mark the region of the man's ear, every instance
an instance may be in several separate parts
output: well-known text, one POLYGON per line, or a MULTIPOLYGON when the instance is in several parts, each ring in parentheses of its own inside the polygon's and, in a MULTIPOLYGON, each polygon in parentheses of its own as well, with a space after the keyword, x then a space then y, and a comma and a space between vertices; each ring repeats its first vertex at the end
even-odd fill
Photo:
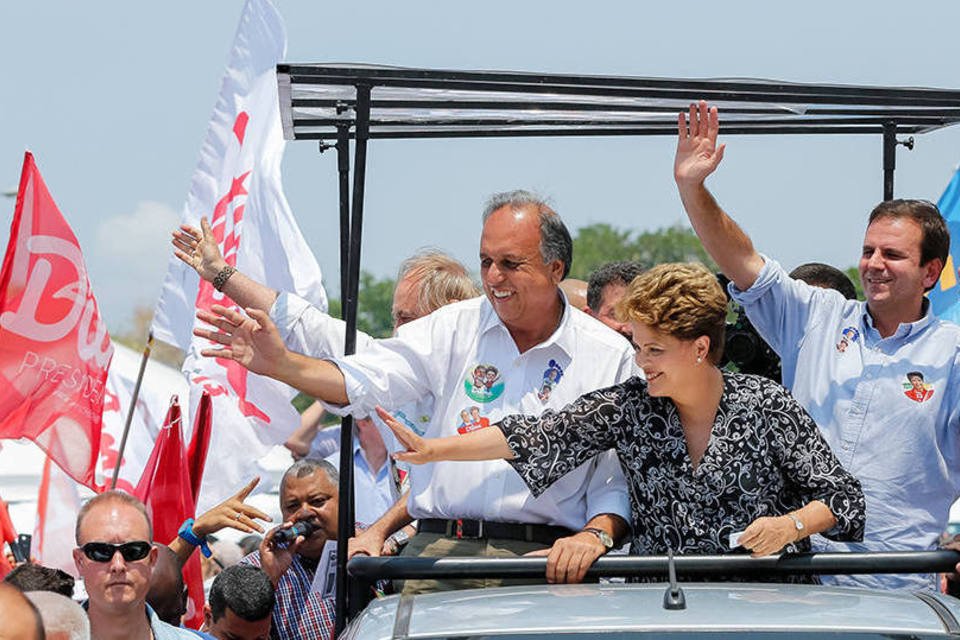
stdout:
POLYGON ((934 286, 938 279, 939 279, 944 266, 943 261, 939 258, 933 258, 924 265, 923 266, 925 271, 922 283, 925 290, 934 286))
POLYGON ((76 567, 78 571, 82 573, 82 564, 84 555, 81 549, 75 547, 72 551, 72 556, 76 567))
POLYGON ((554 259, 549 265, 549 267, 554 284, 557 285, 564 279, 564 263, 558 259, 554 259))
POLYGON ((212 610, 208 602, 205 602, 203 609, 203 618, 204 616, 203 630, 209 631, 213 625, 212 610))

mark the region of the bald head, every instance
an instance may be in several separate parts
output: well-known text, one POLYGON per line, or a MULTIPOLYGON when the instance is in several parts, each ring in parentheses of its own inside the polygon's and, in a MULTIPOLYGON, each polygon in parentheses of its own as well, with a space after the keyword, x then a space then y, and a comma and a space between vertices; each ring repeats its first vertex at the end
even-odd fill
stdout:
POLYGON ((584 311, 587 309, 587 300, 588 282, 577 279, 568 278, 560 282, 559 286, 566 296, 571 306, 584 311))
POLYGON ((0 583, 0 636, 0 640, 46 640, 41 617, 36 607, 17 589, 7 584, 0 583))
POLYGON ((90 640, 90 624, 86 613, 81 606, 68 597, 57 593, 46 591, 32 591, 25 594, 41 613, 43 627, 47 640, 90 640))

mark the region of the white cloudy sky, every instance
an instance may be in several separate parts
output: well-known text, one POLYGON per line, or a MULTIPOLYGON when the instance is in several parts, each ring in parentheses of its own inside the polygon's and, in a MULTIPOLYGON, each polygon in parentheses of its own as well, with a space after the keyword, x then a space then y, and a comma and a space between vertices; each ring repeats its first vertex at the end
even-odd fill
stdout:
MULTIPOLYGON (((36 0, 0 3, 0 189, 16 187, 24 148, 33 150, 50 189, 81 241, 98 298, 111 328, 123 327, 134 304, 154 305, 165 266, 168 234, 182 206, 242 4, 240 0, 161 2, 36 0)), ((802 81, 958 88, 955 25, 960 24, 960 3, 883 1, 778 3, 515 2, 287 2, 277 3, 288 24, 290 62, 352 61, 424 67, 692 77, 758 77, 802 81)), ((471 265, 476 263, 480 203, 493 191, 522 187, 548 192, 571 227, 605 221, 622 228, 655 229, 684 219, 671 179, 672 139, 563 140, 385 141, 371 144, 363 265, 378 275, 391 275, 400 259, 424 244, 443 247, 471 265)), ((790 266, 813 258, 846 267, 856 260, 866 211, 882 196, 879 138, 779 138, 730 139, 726 159, 712 186, 763 249, 790 266)), ((288 198, 330 282, 336 283, 337 254, 335 156, 317 154, 314 143, 290 143, 283 168, 288 198)), ((915 151, 898 155, 897 195, 938 198, 960 157, 960 129, 922 136, 915 151)), ((0 199, 0 241, 5 242, 14 200, 0 199)))

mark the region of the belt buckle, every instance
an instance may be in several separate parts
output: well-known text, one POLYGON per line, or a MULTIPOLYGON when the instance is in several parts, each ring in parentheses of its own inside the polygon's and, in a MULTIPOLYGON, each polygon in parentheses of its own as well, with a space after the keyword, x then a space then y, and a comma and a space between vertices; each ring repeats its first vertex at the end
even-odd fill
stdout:
POLYGON ((456 535, 456 539, 480 539, 484 537, 484 520, 477 520, 477 530, 475 534, 464 533, 463 525, 464 521, 463 519, 457 519, 455 531, 456 535))

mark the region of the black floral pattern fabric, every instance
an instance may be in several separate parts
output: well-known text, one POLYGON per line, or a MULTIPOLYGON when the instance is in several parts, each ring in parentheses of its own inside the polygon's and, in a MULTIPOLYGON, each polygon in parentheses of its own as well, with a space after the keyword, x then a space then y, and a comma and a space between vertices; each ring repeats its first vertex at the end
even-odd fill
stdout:
MULTIPOLYGON (((516 457, 511 463, 536 496, 570 471, 604 450, 616 449, 631 495, 632 519, 631 553, 642 555, 666 554, 668 547, 681 554, 745 553, 745 549, 730 550, 729 535, 743 530, 760 516, 779 516, 802 507, 812 500, 821 500, 837 518, 837 526, 822 534, 836 540, 854 541, 862 539, 866 509, 860 483, 842 467, 822 437, 814 421, 782 386, 759 376, 724 372, 724 388, 709 442, 698 467, 694 468, 688 454, 679 415, 672 400, 648 395, 646 382, 638 378, 587 394, 559 411, 547 411, 539 416, 509 416, 498 423, 516 457)), ((810 550, 809 538, 802 539, 795 547, 798 552, 810 550)), ((790 581, 812 581, 801 576, 790 581)))

